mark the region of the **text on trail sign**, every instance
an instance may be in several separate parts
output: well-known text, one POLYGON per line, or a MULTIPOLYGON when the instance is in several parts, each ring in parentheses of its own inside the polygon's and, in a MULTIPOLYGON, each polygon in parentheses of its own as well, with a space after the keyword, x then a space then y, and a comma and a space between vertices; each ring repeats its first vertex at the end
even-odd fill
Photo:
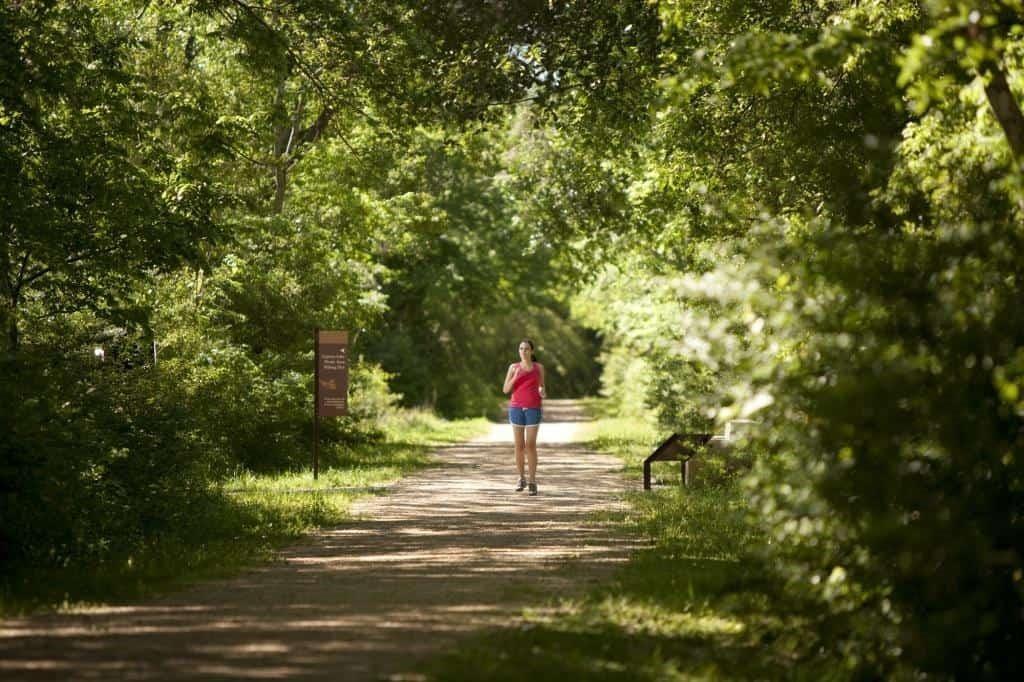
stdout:
POLYGON ((344 331, 318 331, 316 347, 317 351, 316 368, 316 416, 344 416, 348 414, 348 334, 344 331))

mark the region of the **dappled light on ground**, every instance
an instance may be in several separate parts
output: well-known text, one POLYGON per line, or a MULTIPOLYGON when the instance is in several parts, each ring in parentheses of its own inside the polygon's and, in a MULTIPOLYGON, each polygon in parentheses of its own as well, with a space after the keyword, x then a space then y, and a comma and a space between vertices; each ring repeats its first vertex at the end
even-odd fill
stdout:
POLYGON ((353 508, 360 521, 329 529, 283 552, 280 560, 231 580, 203 584, 150 603, 6 620, 0 626, 0 677, 21 679, 156 680, 214 677, 224 679, 373 679, 409 670, 417 659, 436 652, 465 634, 513 622, 525 607, 544 603, 549 596, 577 593, 591 587, 627 558, 632 544, 589 518, 596 511, 621 509, 624 484, 618 461, 571 444, 579 416, 570 403, 557 405, 566 422, 542 424, 539 442, 539 496, 513 492, 517 476, 513 466, 510 427, 498 424, 486 438, 443 450, 438 456, 442 464, 401 481, 386 495, 369 498, 353 508))

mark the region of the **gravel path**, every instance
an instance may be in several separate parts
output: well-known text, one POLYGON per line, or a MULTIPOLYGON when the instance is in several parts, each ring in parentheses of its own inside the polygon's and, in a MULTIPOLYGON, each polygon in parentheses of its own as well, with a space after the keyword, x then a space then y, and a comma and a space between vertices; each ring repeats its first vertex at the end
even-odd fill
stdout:
POLYGON ((539 496, 515 493, 510 427, 497 424, 486 437, 436 453, 442 465, 403 479, 385 495, 368 498, 354 508, 361 520, 321 532, 282 552, 280 560, 229 580, 205 583, 147 603, 0 621, 0 680, 115 680, 248 679, 350 680, 415 679, 407 673, 418 659, 444 649, 465 634, 514 622, 523 607, 541 605, 551 596, 580 591, 596 583, 627 558, 632 544, 587 519, 595 511, 621 508, 620 494, 626 487, 617 459, 587 451, 573 442, 582 413, 571 401, 548 401, 540 434, 539 496))

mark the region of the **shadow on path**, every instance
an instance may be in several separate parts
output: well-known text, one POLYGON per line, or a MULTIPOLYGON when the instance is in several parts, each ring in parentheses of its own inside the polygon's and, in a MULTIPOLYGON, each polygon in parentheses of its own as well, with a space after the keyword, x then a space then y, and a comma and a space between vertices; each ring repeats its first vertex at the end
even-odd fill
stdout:
POLYGON ((570 442, 581 412, 569 402, 557 406, 567 421, 541 426, 539 496, 513 492, 515 479, 508 426, 496 425, 488 437, 436 453, 441 464, 398 482, 387 495, 363 499, 353 510, 362 520, 325 530, 282 552, 279 560, 230 580, 207 583, 146 603, 0 621, 0 678, 77 680, 272 679, 376 680, 406 669, 419 658, 436 652, 462 635, 514 620, 524 606, 543 602, 543 597, 588 589, 629 556, 631 542, 586 519, 592 512, 621 508, 624 485, 618 460, 586 451, 570 442))

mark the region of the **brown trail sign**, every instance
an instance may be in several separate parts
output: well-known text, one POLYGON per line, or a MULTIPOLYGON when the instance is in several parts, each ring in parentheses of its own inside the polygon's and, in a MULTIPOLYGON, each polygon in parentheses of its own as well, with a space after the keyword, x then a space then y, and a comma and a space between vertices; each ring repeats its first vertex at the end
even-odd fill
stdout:
POLYGON ((315 328, 314 424, 314 448, 313 467, 314 479, 318 479, 319 423, 320 417, 344 416, 348 415, 348 331, 328 331, 315 328))

